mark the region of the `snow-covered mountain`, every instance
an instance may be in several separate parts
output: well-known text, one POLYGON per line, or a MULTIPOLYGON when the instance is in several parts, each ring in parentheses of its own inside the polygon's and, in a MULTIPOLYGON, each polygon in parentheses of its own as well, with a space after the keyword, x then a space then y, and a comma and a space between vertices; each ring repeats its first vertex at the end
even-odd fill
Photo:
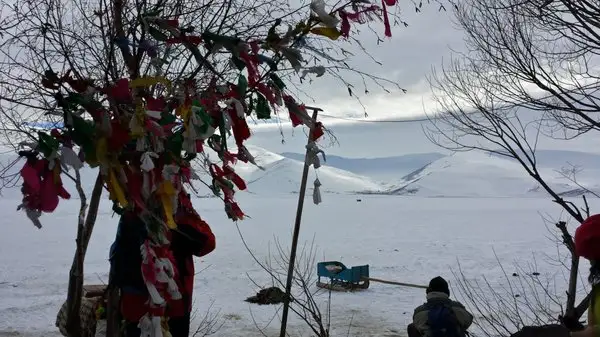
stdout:
MULTIPOLYGON (((293 159, 287 158, 255 146, 247 146, 255 158, 257 163, 262 169, 254 165, 239 162, 233 167, 236 171, 245 181, 248 187, 246 192, 260 194, 283 193, 297 193, 299 189, 304 162, 293 159)), ((377 182, 371 178, 333 167, 323 166, 318 170, 318 177, 322 185, 320 189, 322 193, 348 193, 369 191, 374 192, 380 192, 390 188, 388 186, 377 182)), ((0 168, 7 168, 5 176, 12 175, 11 184, 0 189, 0 198, 21 199, 19 172, 24 163, 24 159, 20 159, 14 154, 0 154, 0 168)), ((93 188, 98 170, 85 167, 81 172, 84 190, 89 191, 93 188)), ((63 177, 63 183, 67 191, 71 194, 72 198, 77 198, 75 183, 63 177)), ((310 168, 308 179, 308 193, 312 193, 313 182, 317 177, 315 170, 310 168)), ((210 183, 210 177, 200 169, 200 163, 196 162, 195 167, 200 176, 205 182, 210 183)), ((203 184, 195 183, 201 195, 210 195, 211 193, 203 184)))
MULTIPOLYGON (((434 197, 492 197, 545 196, 546 194, 542 187, 531 178, 516 161, 497 156, 479 152, 458 153, 439 159, 407 175, 393 188, 386 192, 387 194, 404 195, 412 195, 434 197)), ((558 173, 563 163, 559 158, 555 158, 551 166, 549 161, 539 170, 548 184, 559 193, 568 196, 580 195, 584 191, 583 187, 593 191, 599 190, 600 179, 589 179, 590 174, 586 175, 586 182, 578 181, 578 185, 558 173)), ((550 154, 546 153, 546 157, 550 158, 550 154)), ((570 159, 578 159, 575 155, 570 159)))
MULTIPOLYGON (((313 168, 309 169, 308 189, 307 194, 311 195, 315 178, 319 178, 322 193, 366 193, 434 197, 515 197, 519 196, 546 197, 546 192, 529 176, 515 160, 495 155, 478 152, 458 153, 446 156, 439 153, 430 152, 380 158, 350 158, 341 156, 329 155, 316 174, 313 168)), ((559 150, 541 150, 536 153, 539 168, 547 182, 564 197, 578 196, 589 191, 600 192, 600 154, 559 150), (577 172, 577 182, 570 181, 558 172, 562 169, 574 167, 577 172)), ((264 195, 282 193, 298 193, 303 167, 303 155, 288 152, 281 155, 250 144, 248 148, 262 168, 240 162, 235 165, 236 172, 246 181, 248 188, 245 193, 264 195)), ((13 175, 13 183, 0 189, 0 198, 21 199, 18 173, 24 162, 20 160, 10 167, 17 158, 13 153, 0 154, 0 168, 5 176, 13 175)), ((81 171, 84 189, 88 191, 93 187, 98 171, 87 168, 81 171)), ((77 198, 74 182, 65 178, 63 182, 73 198, 77 198)), ((211 191, 202 184, 195 183, 200 195, 211 195, 211 191)), ((208 175, 198 170, 203 181, 210 182, 208 175)))
MULTIPOLYGON (((262 169, 250 164, 237 163, 235 168, 237 173, 246 181, 249 193, 276 193, 281 192, 298 193, 305 159, 298 160, 282 156, 255 146, 247 146, 262 169)), ((309 191, 312 190, 313 183, 317 176, 321 184, 321 192, 346 193, 372 191, 382 191, 389 187, 381 184, 367 176, 357 174, 337 168, 328 166, 323 163, 316 174, 312 166, 309 172, 308 181, 309 191)))
MULTIPOLYGON (((357 174, 366 176, 379 181, 393 181, 397 180, 399 176, 404 176, 428 164, 445 156, 444 154, 434 152, 429 153, 420 153, 378 158, 350 158, 333 155, 326 155, 326 159, 325 166, 337 168, 357 174)), ((287 158, 294 159, 300 161, 304 161, 304 154, 288 152, 285 152, 280 154, 287 158)))

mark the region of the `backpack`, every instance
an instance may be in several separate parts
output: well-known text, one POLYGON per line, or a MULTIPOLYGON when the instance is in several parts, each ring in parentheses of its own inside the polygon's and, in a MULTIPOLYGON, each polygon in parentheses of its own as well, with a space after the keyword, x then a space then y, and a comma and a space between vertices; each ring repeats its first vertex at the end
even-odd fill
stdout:
POLYGON ((465 335, 460 326, 452 307, 446 303, 433 303, 428 306, 428 325, 431 333, 431 337, 464 337, 465 335))

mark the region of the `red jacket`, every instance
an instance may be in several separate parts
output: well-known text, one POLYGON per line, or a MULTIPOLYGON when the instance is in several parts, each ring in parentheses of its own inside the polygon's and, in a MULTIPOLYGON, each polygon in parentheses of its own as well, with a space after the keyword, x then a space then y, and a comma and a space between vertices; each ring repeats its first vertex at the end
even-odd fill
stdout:
MULTIPOLYGON (((175 268, 175 278, 183 299, 168 302, 165 313, 169 317, 181 317, 190 312, 192 308, 194 277, 194 265, 193 256, 201 257, 213 251, 216 245, 215 237, 207 223, 201 219, 197 212, 180 212, 176 217, 177 229, 169 231, 170 248, 173 254, 172 264, 175 268)), ((148 295, 144 285, 140 285, 139 282, 126 282, 126 285, 121 287, 121 313, 125 321, 136 322, 151 309, 148 306, 148 295)), ((130 266, 136 270, 134 277, 137 280, 141 279, 141 269, 139 264, 138 266, 130 266), (139 279, 137 274, 139 269, 139 279)), ((137 244, 134 242, 122 242, 127 246, 137 244)), ((162 309, 154 313, 162 316, 162 309)))
POLYGON ((180 317, 192 311, 192 304, 195 270, 194 265, 193 256, 201 257, 207 255, 215 249, 216 245, 215 237, 207 223, 200 218, 197 214, 191 213, 187 213, 177 217, 178 230, 171 233, 171 249, 175 258, 175 262, 178 273, 176 280, 180 291, 182 295, 182 299, 170 302, 167 306, 167 316, 172 317, 180 317))

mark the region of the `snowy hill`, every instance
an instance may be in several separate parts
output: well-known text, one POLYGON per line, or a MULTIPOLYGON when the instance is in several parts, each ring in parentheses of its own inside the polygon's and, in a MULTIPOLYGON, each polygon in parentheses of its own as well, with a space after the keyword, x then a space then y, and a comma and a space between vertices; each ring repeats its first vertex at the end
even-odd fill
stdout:
POLYGON ((568 182, 572 187, 570 190, 562 191, 561 195, 567 197, 573 197, 580 196, 585 193, 589 195, 589 190, 596 194, 600 194, 600 155, 594 153, 590 153, 578 151, 558 150, 537 150, 535 156, 538 167, 544 172, 558 176, 566 174, 568 176, 576 179, 577 183, 568 182), (552 170, 552 174, 547 172, 552 170), (562 172, 562 174, 557 173, 562 172))
MULTIPOLYGON (((298 160, 285 157, 255 146, 248 146, 249 151, 253 154, 257 162, 264 170, 260 169, 256 166, 239 162, 235 168, 237 172, 247 183, 249 192, 254 193, 271 193, 276 192, 293 193, 297 193, 299 189, 302 172, 304 164, 303 160, 298 160)), ((318 169, 318 177, 322 185, 321 192, 342 193, 346 193, 370 191, 382 191, 387 187, 366 176, 357 175, 351 172, 336 168, 323 165, 318 169)), ((316 177, 313 167, 310 168, 308 179, 308 191, 311 192, 313 184, 316 177)))
MULTIPOLYGON (((435 197, 491 197, 544 196, 545 192, 533 179, 526 174, 519 164, 512 160, 479 152, 469 152, 465 153, 458 153, 438 160, 404 177, 398 185, 387 192, 388 194, 403 195, 411 195, 435 197)), ((570 196, 581 194, 580 187, 566 179, 556 172, 557 168, 547 167, 541 171, 547 182, 560 193, 570 196)), ((592 190, 598 190, 598 180, 589 182, 584 186, 592 190)))
MULTIPOLYGON (((399 176, 403 176, 412 172, 428 164, 445 156, 444 154, 434 152, 429 153, 419 153, 396 156, 375 158, 350 158, 333 155, 326 155, 326 160, 325 166, 333 167, 351 172, 356 174, 363 175, 382 181, 393 181, 397 180, 399 176)), ((304 161, 304 154, 288 152, 285 152, 280 154, 287 158, 294 159, 300 161, 304 161)))
MULTIPOLYGON (((433 152, 377 158, 349 158, 333 155, 329 156, 318 171, 322 193, 365 193, 438 197, 512 197, 517 196, 546 197, 546 193, 527 175, 516 161, 495 155, 474 152, 460 153, 448 156, 433 152)), ((240 162, 235 165, 236 172, 247 182, 248 188, 247 192, 252 194, 297 193, 300 186, 304 155, 296 153, 285 152, 280 155, 256 146, 248 145, 249 149, 263 170, 253 165, 240 162)), ((575 166, 583 170, 577 172, 577 183, 594 192, 600 192, 600 155, 586 152, 555 150, 539 150, 536 155, 539 167, 545 178, 564 197, 575 197, 587 192, 582 187, 564 178, 557 172, 566 167, 575 166)), ((98 171, 87 168, 81 171, 84 187, 88 192, 93 187, 98 171)), ((0 198, 21 199, 20 182, 15 185, 11 188, 3 187, 0 191, 0 198)), ((0 169, 8 166, 17 159, 15 154, 0 154, 0 169)), ((68 179, 64 179, 63 183, 73 198, 77 198, 74 183, 68 179)), ((16 177, 24 162, 22 158, 7 171, 16 177)), ((315 177, 315 170, 310 168, 307 193, 311 194, 315 177)), ((200 195, 209 195, 213 194, 204 186, 197 183, 200 195)), ((211 182, 207 174, 199 174, 205 182, 211 182)))
MULTIPOLYGON (((255 146, 247 146, 255 158, 258 164, 266 170, 262 170, 255 166, 239 162, 234 167, 236 171, 246 182, 250 193, 268 194, 273 193, 298 193, 304 162, 284 157, 255 146)), ((378 183, 368 177, 359 175, 343 170, 331 167, 321 166, 318 173, 321 184, 321 192, 326 193, 347 193, 369 191, 382 191, 390 187, 378 183)), ((4 187, 0 190, 0 197, 10 199, 21 199, 19 172, 24 163, 24 159, 20 159, 14 154, 0 154, 0 169, 10 166, 17 160, 6 172, 14 177, 10 186, 4 187)), ((85 167, 81 172, 84 190, 89 191, 93 188, 98 170, 85 167)), ((72 198, 77 198, 75 185, 71 180, 64 178, 63 183, 67 191, 71 194, 72 198)), ((316 177, 312 167, 309 172, 308 187, 308 193, 312 193, 313 183, 316 177)), ((204 186, 197 184, 201 195, 211 194, 204 186)), ((199 163, 195 164, 201 178, 207 182, 208 175, 201 172, 198 168, 199 163)))
POLYGON ((580 166, 585 169, 600 169, 600 155, 598 154, 578 151, 554 150, 537 150, 535 154, 538 166, 543 167, 559 168, 565 165, 570 164, 580 166))

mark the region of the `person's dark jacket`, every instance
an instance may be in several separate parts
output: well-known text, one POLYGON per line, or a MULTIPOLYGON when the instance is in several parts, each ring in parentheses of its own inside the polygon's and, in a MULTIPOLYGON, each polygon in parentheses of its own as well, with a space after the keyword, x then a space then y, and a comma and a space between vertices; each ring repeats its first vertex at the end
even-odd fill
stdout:
MULTIPOLYGON (((176 281, 183 299, 168 302, 165 313, 169 320, 169 328, 173 337, 188 337, 192 303, 194 279, 194 267, 193 256, 203 256, 213 251, 216 245, 215 237, 207 223, 202 220, 193 210, 178 212, 176 217, 177 229, 169 231, 170 248, 173 254, 173 264, 176 269, 176 281)), ((150 309, 148 305, 148 292, 142 276, 141 269, 142 258, 140 252, 140 248, 147 236, 146 226, 137 216, 127 213, 121 217, 116 239, 111 248, 110 258, 111 266, 111 280, 121 291, 121 313, 125 321, 130 325, 127 329, 128 337, 134 337, 139 336, 138 322, 150 309)))
POLYGON ((470 327, 473 321, 473 317, 461 303, 451 300, 446 292, 440 292, 432 291, 427 294, 427 303, 424 304, 416 308, 413 315, 413 324, 422 337, 428 337, 432 335, 428 325, 429 307, 436 304, 444 304, 450 307, 455 315, 460 328, 464 333, 470 327))

